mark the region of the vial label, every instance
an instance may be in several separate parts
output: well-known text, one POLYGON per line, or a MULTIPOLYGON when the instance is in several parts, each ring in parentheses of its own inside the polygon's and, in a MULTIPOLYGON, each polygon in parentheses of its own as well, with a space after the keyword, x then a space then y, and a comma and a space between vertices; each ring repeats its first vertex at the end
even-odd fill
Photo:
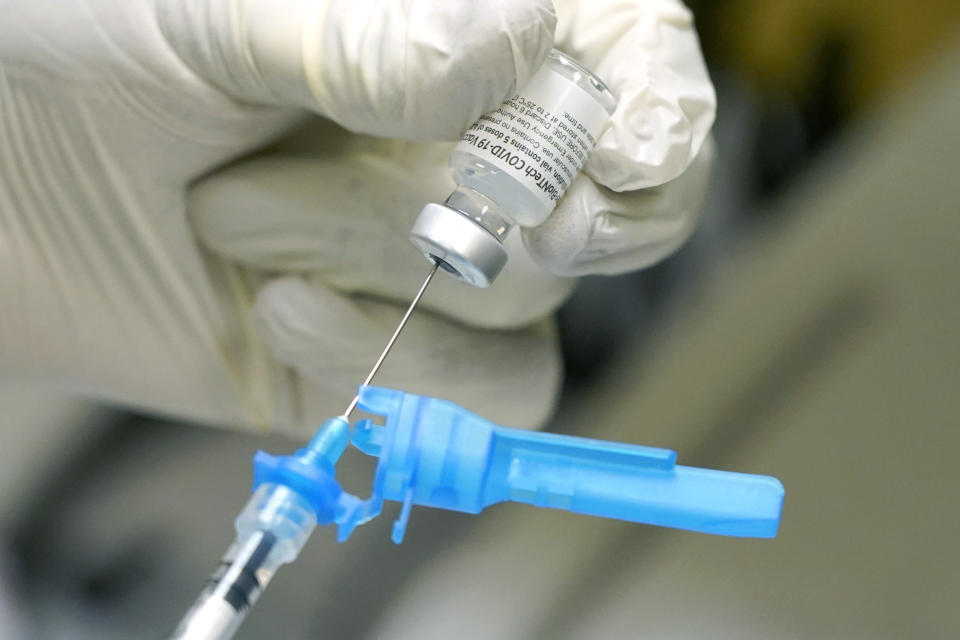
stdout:
POLYGON ((483 116, 465 132, 455 150, 476 155, 515 178, 544 204, 548 214, 554 207, 556 202, 564 193, 591 153, 609 118, 603 107, 585 91, 551 69, 544 66, 521 91, 506 100, 498 109, 483 116))

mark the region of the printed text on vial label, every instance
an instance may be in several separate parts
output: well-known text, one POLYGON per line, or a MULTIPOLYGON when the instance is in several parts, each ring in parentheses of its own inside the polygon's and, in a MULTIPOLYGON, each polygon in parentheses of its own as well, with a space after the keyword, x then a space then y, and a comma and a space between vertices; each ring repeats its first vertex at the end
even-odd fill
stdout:
POLYGON ((495 111, 480 118, 461 138, 463 142, 479 150, 485 151, 536 184, 537 188, 551 200, 556 200, 563 194, 593 148, 596 140, 589 130, 567 111, 555 114, 546 110, 531 99, 515 95, 495 111))
POLYGON ((464 133, 458 146, 461 150, 474 153, 516 178, 550 209, 564 193, 589 156, 608 118, 602 107, 588 94, 557 73, 538 74, 524 90, 508 99, 496 110, 483 116, 464 133))

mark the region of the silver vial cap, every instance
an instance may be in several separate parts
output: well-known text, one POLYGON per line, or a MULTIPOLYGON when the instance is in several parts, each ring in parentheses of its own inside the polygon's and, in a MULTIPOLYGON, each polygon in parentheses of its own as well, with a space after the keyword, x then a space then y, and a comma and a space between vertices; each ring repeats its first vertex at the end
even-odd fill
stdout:
POLYGON ((493 282, 507 261, 507 253, 501 242, 477 223, 454 209, 431 202, 421 211, 410 232, 411 242, 432 262, 436 257, 442 261, 440 266, 461 281, 479 288, 486 288, 493 282))

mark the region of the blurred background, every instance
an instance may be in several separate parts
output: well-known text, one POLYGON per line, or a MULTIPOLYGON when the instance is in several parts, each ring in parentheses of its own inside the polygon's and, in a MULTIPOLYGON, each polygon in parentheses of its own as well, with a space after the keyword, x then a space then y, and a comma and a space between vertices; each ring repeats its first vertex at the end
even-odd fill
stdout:
MULTIPOLYGON (((677 255, 653 269, 617 278, 586 278, 559 317, 568 372, 563 397, 551 430, 676 449, 680 463, 775 475, 788 491, 779 538, 767 541, 731 539, 598 520, 515 505, 498 505, 476 517, 416 508, 403 546, 389 543, 390 510, 339 547, 331 531, 319 529, 295 565, 281 570, 240 632, 240 638, 950 638, 960 637, 960 486, 954 454, 960 446, 960 3, 949 0, 917 1, 732 0, 692 3, 719 99, 716 179, 701 229, 677 255)), ((0 638, 160 638, 169 634, 232 538, 232 519, 249 495, 251 453, 260 448, 285 453, 294 443, 171 423, 23 388, 1 388, 4 422, 0 452, 0 638)), ((350 459, 345 485, 361 487, 370 470, 350 459)))

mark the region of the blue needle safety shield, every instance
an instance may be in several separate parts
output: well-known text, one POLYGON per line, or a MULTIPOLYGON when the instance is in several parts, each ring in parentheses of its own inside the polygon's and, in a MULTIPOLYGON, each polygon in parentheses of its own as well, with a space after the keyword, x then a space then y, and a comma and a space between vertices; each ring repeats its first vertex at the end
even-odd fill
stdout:
POLYGON ((499 502, 512 501, 591 515, 715 534, 750 537, 775 537, 778 528, 784 492, 781 482, 771 477, 695 468, 675 465, 676 453, 669 450, 498 426, 445 400, 368 386, 360 391, 359 408, 385 418, 382 425, 366 419, 357 423, 349 440, 362 451, 379 459, 371 498, 363 500, 342 491, 334 478, 333 464, 348 439, 348 425, 341 417, 328 420, 309 446, 293 456, 275 457, 260 452, 255 459, 255 486, 265 483, 285 484, 304 496, 318 512, 318 524, 337 522, 341 541, 345 540, 355 527, 379 515, 384 499, 400 502, 403 506, 391 538, 401 543, 413 504, 472 513, 499 502))

